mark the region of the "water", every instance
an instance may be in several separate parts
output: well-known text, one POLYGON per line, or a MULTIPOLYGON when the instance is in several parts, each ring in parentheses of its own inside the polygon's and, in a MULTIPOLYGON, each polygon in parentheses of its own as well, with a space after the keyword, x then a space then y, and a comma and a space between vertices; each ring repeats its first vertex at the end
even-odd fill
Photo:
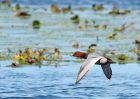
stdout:
MULTIPOLYGON (((116 16, 114 17, 107 14, 110 9, 108 7, 103 11, 99 12, 95 12, 89 9, 83 12, 78 10, 77 8, 73 8, 75 14, 79 14, 81 19, 81 23, 82 25, 87 18, 92 25, 91 21, 96 20, 97 24, 107 23, 108 27, 106 30, 91 28, 80 30, 78 25, 74 25, 70 20, 70 17, 74 15, 69 13, 67 14, 55 14, 51 13, 48 6, 42 6, 47 8, 47 11, 43 10, 39 5, 35 6, 30 6, 30 8, 22 8, 30 12, 31 16, 27 18, 20 18, 13 15, 14 11, 10 9, 0 9, 0 28, 0 52, 8 55, 8 48, 10 48, 12 52, 16 52, 20 49, 23 49, 28 47, 34 49, 47 48, 51 53, 55 47, 59 48, 64 60, 68 60, 71 62, 62 62, 60 66, 56 68, 54 65, 42 66, 41 68, 37 66, 26 65, 19 68, 12 68, 7 66, 12 63, 11 59, 7 60, 0 60, 0 98, 9 99, 66 99, 66 98, 73 99, 85 99, 92 98, 101 99, 99 98, 108 99, 126 99, 124 98, 136 99, 140 98, 140 80, 139 75, 140 65, 136 63, 122 64, 115 64, 111 65, 113 71, 113 75, 111 80, 106 79, 102 71, 100 66, 95 65, 92 69, 80 83, 80 84, 75 85, 76 76, 82 62, 75 62, 75 58, 70 55, 74 52, 78 50, 82 51, 86 51, 87 47, 92 43, 97 43, 97 49, 102 52, 106 50, 112 50, 118 53, 123 53, 131 56, 135 58, 136 55, 128 51, 136 47, 134 43, 135 37, 139 35, 140 29, 139 9, 135 10, 133 9, 131 14, 124 16, 116 16), (135 22, 135 29, 128 28, 124 32, 119 34, 116 40, 108 40, 107 35, 112 32, 113 28, 117 27, 124 23, 130 24, 128 23, 135 22), (42 22, 42 27, 38 30, 34 30, 31 25, 33 20, 38 19, 42 22), (80 49, 75 49, 71 47, 73 41, 77 41, 80 45, 80 49), (96 37, 99 36, 99 41, 97 42, 96 37)), ((68 1, 61 0, 60 3, 63 4, 80 4, 78 5, 87 4, 92 4, 90 0, 68 1)), ((128 2, 121 2, 121 0, 100 0, 99 3, 102 2, 106 3, 110 2, 116 2, 127 3, 131 5, 129 6, 135 8, 134 4, 138 5, 135 0, 128 2)), ((48 4, 55 1, 49 1, 45 0, 41 2, 37 2, 37 0, 33 0, 32 4, 41 4, 45 2, 48 4)), ((26 0, 17 0, 23 4, 31 4, 31 2, 26 0)))
POLYGON ((135 98, 139 98, 140 96, 140 83, 139 85, 140 80, 139 76, 140 74, 139 70, 140 68, 139 64, 131 64, 121 65, 115 64, 111 66, 113 70, 113 75, 111 80, 106 79, 99 65, 95 65, 92 69, 80 83, 80 84, 75 85, 76 76, 80 65, 80 63, 74 64, 76 63, 70 62, 72 63, 65 63, 61 65, 64 65, 58 68, 52 67, 49 66, 40 68, 36 67, 25 67, 17 68, 1 67, 0 70, 1 73, 0 78, 0 98, 19 99, 23 98, 32 99, 51 99, 66 99, 64 98, 75 99, 95 98, 97 99, 103 97, 106 99, 118 99, 118 98, 122 99, 127 98, 129 97, 130 99, 135 98))
POLYGON ((17 2, 24 4, 40 5, 47 5, 52 3, 56 3, 62 5, 92 5, 93 3, 98 4, 112 5, 116 5, 123 8, 129 8, 138 9, 140 8, 139 4, 140 6, 140 1, 138 0, 40 0, 39 2, 36 0, 10 0, 14 3, 18 3, 17 2))

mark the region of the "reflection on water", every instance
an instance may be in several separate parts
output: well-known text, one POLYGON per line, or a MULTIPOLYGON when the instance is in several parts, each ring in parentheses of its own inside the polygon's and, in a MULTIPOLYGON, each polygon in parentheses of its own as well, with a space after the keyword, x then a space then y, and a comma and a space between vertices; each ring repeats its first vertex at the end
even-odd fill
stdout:
POLYGON ((111 66, 113 70, 113 75, 111 80, 106 79, 99 65, 95 65, 93 68, 87 75, 83 80, 81 80, 80 84, 75 85, 76 76, 79 69, 80 63, 75 63, 72 62, 68 63, 62 64, 63 66, 57 68, 49 66, 40 68, 36 67, 25 67, 17 68, 1 67, 0 70, 1 73, 0 78, 0 96, 1 98, 20 97, 33 98, 37 99, 48 98, 58 99, 63 98, 72 98, 72 99, 76 98, 80 98, 84 99, 90 97, 95 98, 105 97, 110 99, 111 98, 128 98, 128 97, 132 98, 136 98, 140 97, 139 88, 140 90, 140 77, 139 79, 140 72, 138 71, 140 68, 139 64, 133 64, 121 65, 115 64, 111 66))

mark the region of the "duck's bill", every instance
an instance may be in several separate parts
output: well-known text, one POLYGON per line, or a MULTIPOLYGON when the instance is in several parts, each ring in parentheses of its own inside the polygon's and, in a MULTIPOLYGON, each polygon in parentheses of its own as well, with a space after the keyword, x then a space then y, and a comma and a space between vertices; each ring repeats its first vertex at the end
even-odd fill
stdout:
POLYGON ((76 84, 79 83, 79 82, 87 73, 96 62, 102 58, 103 57, 100 57, 96 58, 91 58, 86 60, 82 65, 79 72, 78 73, 76 81, 76 84))

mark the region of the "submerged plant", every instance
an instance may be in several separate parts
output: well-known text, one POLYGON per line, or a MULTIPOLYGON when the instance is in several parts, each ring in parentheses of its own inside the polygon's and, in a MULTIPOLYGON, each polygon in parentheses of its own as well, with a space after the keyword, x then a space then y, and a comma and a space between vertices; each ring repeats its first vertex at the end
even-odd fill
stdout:
POLYGON ((111 40, 117 39, 116 38, 118 34, 114 32, 112 33, 110 33, 107 38, 111 40))
POLYGON ((80 20, 79 15, 74 15, 74 16, 69 19, 71 19, 73 23, 78 24, 80 23, 80 20))
POLYGON ((39 29, 41 25, 41 22, 38 20, 34 20, 32 23, 32 27, 35 29, 39 29))
POLYGON ((122 64, 130 62, 133 60, 131 57, 125 55, 125 54, 121 54, 117 56, 118 63, 122 64))

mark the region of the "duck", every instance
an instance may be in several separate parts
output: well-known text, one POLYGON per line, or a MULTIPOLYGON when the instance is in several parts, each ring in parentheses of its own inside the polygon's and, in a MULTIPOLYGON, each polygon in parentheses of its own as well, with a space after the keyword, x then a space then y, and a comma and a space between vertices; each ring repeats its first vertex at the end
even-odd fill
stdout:
POLYGON ((51 7, 51 11, 54 13, 60 13, 61 12, 57 5, 56 4, 52 4, 51 7))
POLYGON ((115 15, 119 15, 120 13, 118 8, 114 7, 113 7, 112 11, 109 12, 109 14, 115 15))
POLYGON ((125 31, 126 27, 127 29, 126 24, 123 24, 117 28, 114 29, 114 32, 121 32, 125 31))
POLYGON ((63 13, 67 13, 71 11, 71 6, 69 5, 70 6, 61 8, 61 10, 63 13))
POLYGON ((15 11, 20 11, 21 9, 20 4, 17 3, 15 6, 15 11))
POLYGON ((27 17, 31 15, 27 12, 25 11, 24 11, 16 11, 14 14, 15 16, 20 17, 27 17))
POLYGON ((92 9, 96 11, 100 11, 104 9, 104 8, 103 4, 98 5, 94 4, 92 5, 92 9))
POLYGON ((51 56, 50 60, 50 64, 53 63, 57 66, 59 65, 62 60, 62 57, 58 48, 54 48, 54 51, 51 56))
POLYGON ((112 11, 109 12, 109 14, 116 15, 125 15, 131 13, 131 11, 129 10, 119 10, 118 8, 114 7, 113 7, 112 11))
POLYGON ((55 48, 54 51, 54 59, 58 61, 59 63, 62 59, 62 57, 58 48, 55 48))
POLYGON ((89 54, 86 52, 76 51, 73 55, 73 56, 78 58, 85 59, 85 60, 81 66, 77 76, 76 83, 77 85, 80 81, 87 73, 91 68, 93 65, 98 64, 96 65, 101 65, 103 71, 105 75, 108 79, 111 79, 112 74, 112 70, 110 66, 110 64, 116 63, 109 58, 103 56, 94 52, 93 53, 89 53, 89 54))

